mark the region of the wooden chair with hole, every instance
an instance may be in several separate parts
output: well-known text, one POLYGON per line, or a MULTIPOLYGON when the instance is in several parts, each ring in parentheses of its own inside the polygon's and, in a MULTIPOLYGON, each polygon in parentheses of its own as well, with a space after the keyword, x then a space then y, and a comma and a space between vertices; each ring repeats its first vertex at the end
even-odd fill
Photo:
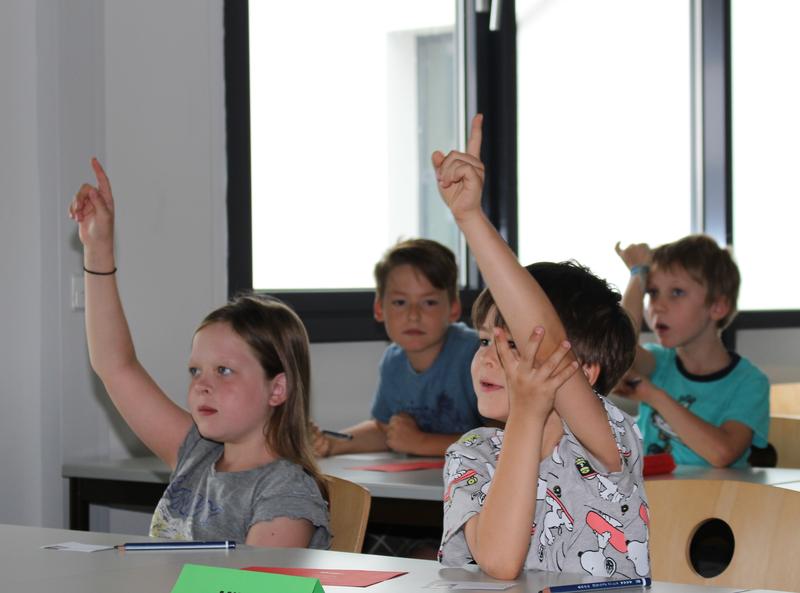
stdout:
POLYGON ((800 563, 797 559, 797 546, 800 541, 800 492, 754 483, 714 480, 673 480, 649 480, 646 485, 650 518, 650 560, 653 579, 680 583, 726 587, 759 588, 800 592, 800 563), (725 569, 712 571, 717 576, 705 577, 698 574, 698 567, 703 571, 703 561, 708 559, 696 556, 697 549, 704 547, 705 551, 715 553, 726 548, 733 553, 725 569), (721 525, 713 519, 721 520, 729 527, 733 537, 732 546, 728 547, 719 535, 723 530, 710 528, 721 525), (712 538, 703 538, 703 531, 713 531, 712 538))
POLYGON ((359 484, 337 477, 326 475, 329 496, 330 524, 333 537, 330 550, 360 553, 363 545, 371 503, 371 496, 369 491, 359 484))

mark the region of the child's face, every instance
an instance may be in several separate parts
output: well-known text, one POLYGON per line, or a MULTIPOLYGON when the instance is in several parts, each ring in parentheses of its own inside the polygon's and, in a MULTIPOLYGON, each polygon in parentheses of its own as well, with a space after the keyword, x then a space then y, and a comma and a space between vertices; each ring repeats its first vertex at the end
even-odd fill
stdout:
POLYGON ((480 343, 471 363, 471 372, 473 385, 477 398, 478 408, 481 415, 485 417, 503 422, 507 420, 509 413, 509 401, 505 386, 506 377, 499 360, 494 341, 495 337, 493 334, 496 309, 492 307, 482 325, 478 329, 480 343))
POLYGON ((248 442, 257 443, 262 449, 264 443, 263 428, 269 412, 269 402, 272 386, 256 356, 244 340, 226 323, 213 323, 198 331, 194 336, 189 364, 190 380, 188 399, 189 410, 201 434, 206 438, 220 442, 237 444, 248 442))
POLYGON ((648 298, 646 314, 648 323, 656 334, 660 343, 669 348, 688 346, 698 341, 718 334, 717 321, 724 316, 719 314, 724 307, 719 303, 707 304, 707 288, 697 281, 681 266, 676 265, 667 270, 655 266, 648 275, 646 293, 648 298))
POLYGON ((406 264, 394 268, 387 277, 385 293, 380 301, 376 300, 374 306, 375 320, 384 323, 389 338, 405 351, 413 367, 419 371, 427 369, 433 362, 441 350, 448 327, 460 317, 460 306, 457 300, 451 303, 446 290, 435 288, 422 273, 410 265, 406 264))

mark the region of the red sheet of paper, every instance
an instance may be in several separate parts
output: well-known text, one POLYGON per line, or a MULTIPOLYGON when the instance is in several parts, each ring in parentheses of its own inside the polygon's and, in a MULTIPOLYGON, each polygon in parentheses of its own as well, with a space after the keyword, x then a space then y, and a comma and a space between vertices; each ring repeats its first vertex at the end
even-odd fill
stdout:
POLYGON ((658 454, 651 454, 643 456, 643 475, 646 476, 663 474, 672 472, 676 467, 674 459, 670 453, 662 453, 658 454))
POLYGON ((432 461, 424 461, 392 462, 388 463, 353 467, 347 469, 372 471, 393 472, 397 472, 427 469, 440 469, 444 467, 444 459, 432 461))
POLYGON ((321 569, 305 568, 262 567, 254 566, 244 568, 244 570, 273 573, 294 576, 308 577, 318 579, 323 586, 337 586, 366 587, 408 573, 402 572, 359 570, 321 569))

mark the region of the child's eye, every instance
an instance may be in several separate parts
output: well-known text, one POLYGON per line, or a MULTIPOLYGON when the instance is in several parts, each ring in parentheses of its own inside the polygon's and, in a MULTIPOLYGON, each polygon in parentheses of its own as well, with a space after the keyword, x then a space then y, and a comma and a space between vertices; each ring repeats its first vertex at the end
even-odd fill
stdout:
POLYGON ((672 290, 672 295, 677 297, 679 296, 683 296, 685 293, 684 289, 676 288, 672 290))
POLYGON ((424 301, 424 305, 427 307, 435 307, 439 304, 438 300, 432 299, 428 299, 424 301))
POLYGON ((199 375, 199 369, 196 367, 189 367, 189 373, 191 377, 195 377, 199 375))
POLYGON ((509 348, 513 350, 516 350, 516 344, 513 340, 509 340, 507 343, 509 348))
POLYGON ((401 307, 405 305, 406 301, 403 299, 395 299, 391 301, 391 305, 395 307, 401 307))
POLYGON ((490 343, 489 339, 485 338, 481 338, 479 341, 481 347, 488 347, 490 343))
POLYGON ((233 370, 228 367, 222 366, 218 366, 217 369, 218 374, 225 376, 232 374, 233 370))

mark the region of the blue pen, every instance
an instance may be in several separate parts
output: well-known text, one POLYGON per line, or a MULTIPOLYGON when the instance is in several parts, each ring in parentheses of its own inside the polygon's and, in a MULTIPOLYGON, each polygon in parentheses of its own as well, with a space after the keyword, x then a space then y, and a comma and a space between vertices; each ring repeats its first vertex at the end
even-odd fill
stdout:
POLYGON ((353 435, 348 433, 344 433, 336 431, 330 430, 322 430, 321 432, 325 435, 330 436, 334 438, 346 440, 353 440, 353 435))
POLYGON ((575 593, 583 591, 589 591, 606 590, 630 588, 643 588, 651 586, 651 580, 648 576, 647 578, 640 578, 588 583, 583 583, 548 587, 540 591, 540 593, 575 593))
POLYGON ((227 550, 236 548, 236 542, 231 540, 224 540, 220 541, 181 541, 159 542, 135 542, 125 543, 114 548, 129 551, 146 551, 169 550, 194 550, 217 549, 227 550))

